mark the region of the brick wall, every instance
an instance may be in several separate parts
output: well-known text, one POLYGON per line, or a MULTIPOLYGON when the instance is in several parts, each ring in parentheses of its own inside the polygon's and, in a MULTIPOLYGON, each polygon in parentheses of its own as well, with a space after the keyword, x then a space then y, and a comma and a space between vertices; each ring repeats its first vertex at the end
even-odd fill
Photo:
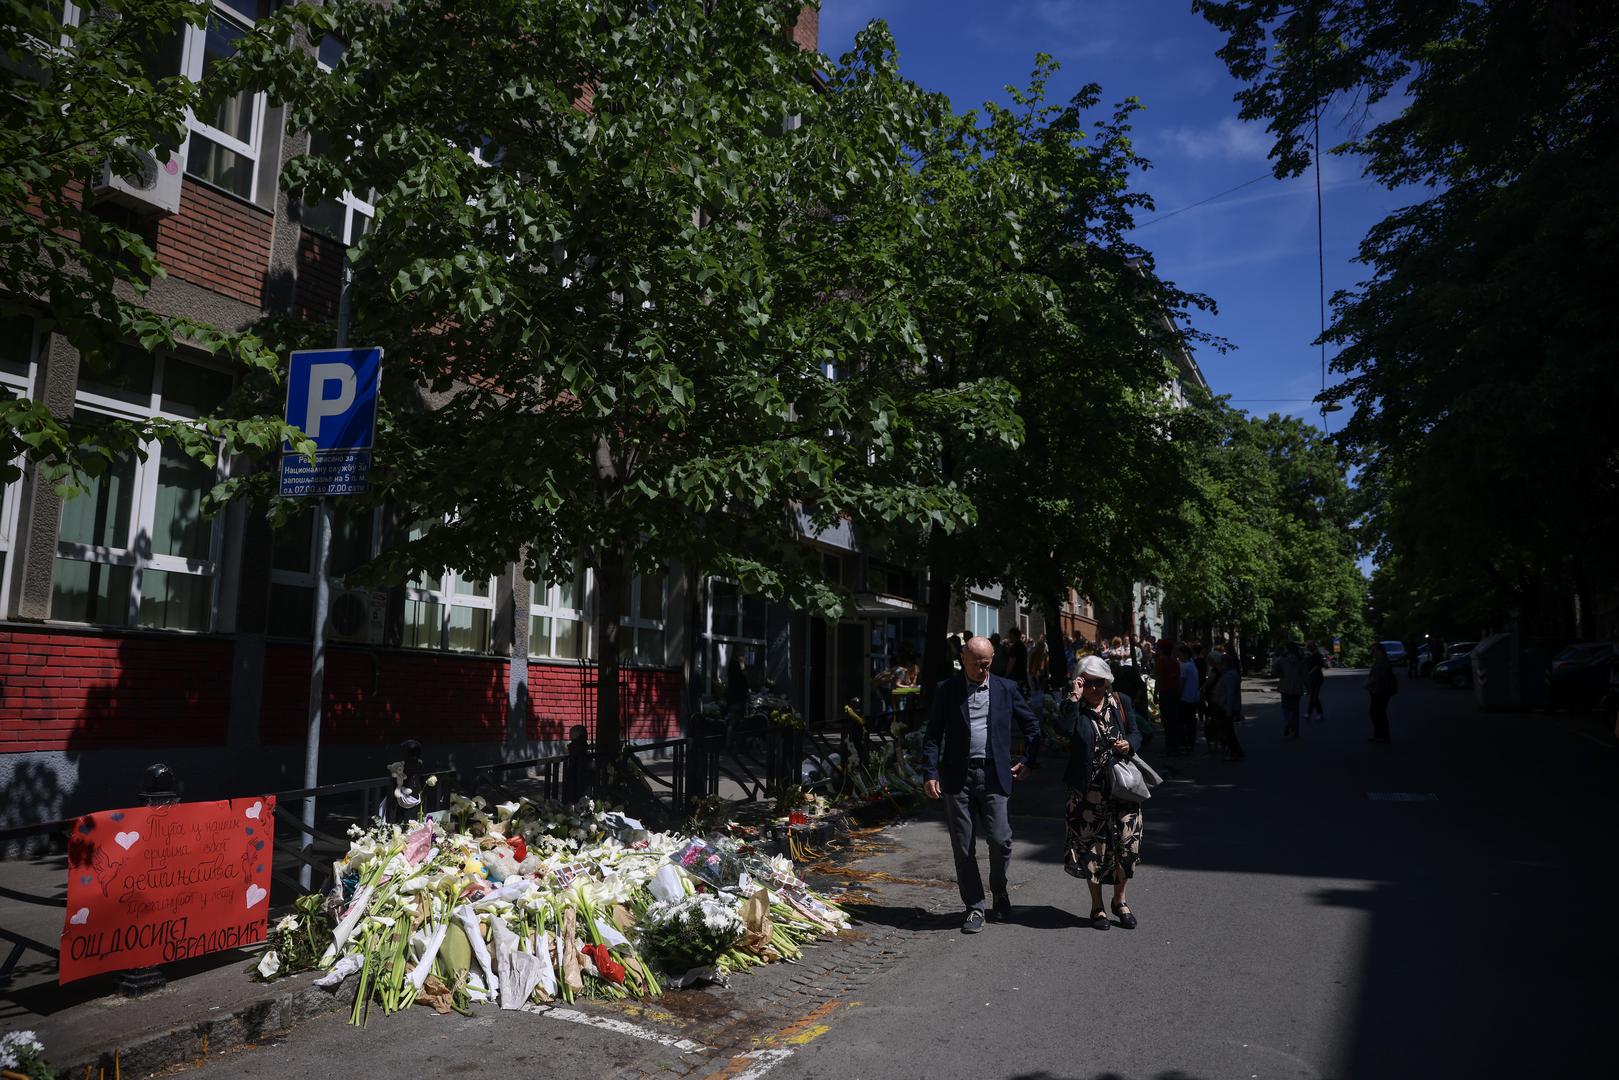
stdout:
POLYGON ((316 320, 332 320, 337 318, 341 282, 342 244, 309 230, 301 230, 297 252, 297 284, 294 304, 297 314, 316 320))
POLYGON ((793 40, 803 49, 810 51, 818 50, 818 25, 819 11, 806 5, 800 12, 792 32, 793 40))
POLYGON ((189 637, 123 636, 113 633, 68 633, 21 630, 0 630, 0 753, 127 747, 212 746, 224 744, 233 646, 227 641, 189 637))
MULTIPOLYGON (((323 704, 323 739, 338 743, 381 744, 415 737, 425 743, 499 741, 505 737, 507 663, 504 659, 406 650, 354 650, 335 648, 328 651, 323 704)), ((310 663, 308 646, 271 646, 266 651, 259 737, 264 744, 302 743, 306 733, 310 663)))
POLYGON ((260 308, 264 281, 269 266, 273 217, 269 211, 232 197, 187 177, 183 183, 179 214, 158 219, 156 248, 160 262, 171 276, 260 308))
MULTIPOLYGON (((531 713, 526 730, 529 740, 566 740, 570 726, 583 722, 592 738, 595 734, 594 687, 583 687, 578 666, 530 663, 529 671, 531 713)), ((622 670, 621 711, 631 719, 624 737, 638 741, 679 737, 683 679, 679 671, 636 669, 622 670)))

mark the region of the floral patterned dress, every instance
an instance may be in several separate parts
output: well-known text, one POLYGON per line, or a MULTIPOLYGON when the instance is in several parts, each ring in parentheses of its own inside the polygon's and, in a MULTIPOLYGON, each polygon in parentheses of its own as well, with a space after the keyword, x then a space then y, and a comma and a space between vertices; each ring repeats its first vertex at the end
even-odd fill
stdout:
MULTIPOLYGON (((1107 798, 1103 793, 1104 772, 1111 763, 1113 741, 1123 738, 1118 707, 1110 695, 1100 715, 1082 704, 1081 723, 1090 722, 1096 731, 1084 787, 1070 786, 1067 806, 1065 872, 1093 884, 1113 884, 1122 870, 1124 879, 1130 879, 1140 859, 1142 820, 1140 805, 1107 798)), ((1083 747, 1083 740, 1075 739, 1076 750, 1083 747)))

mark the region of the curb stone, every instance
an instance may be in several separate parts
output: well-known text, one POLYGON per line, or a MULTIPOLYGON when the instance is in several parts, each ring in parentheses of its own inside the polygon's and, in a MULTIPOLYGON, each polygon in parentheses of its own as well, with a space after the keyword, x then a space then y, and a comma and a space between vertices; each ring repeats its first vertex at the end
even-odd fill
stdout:
POLYGON ((53 1063, 53 1067, 72 1080, 82 1076, 99 1078, 119 1075, 144 1076, 183 1066, 197 1065, 211 1055, 257 1043, 269 1037, 285 1033, 298 1024, 328 1013, 349 1009, 351 1003, 343 993, 319 989, 307 982, 273 997, 253 1002, 234 1010, 206 1013, 204 1019, 141 1036, 126 1044, 73 1060, 53 1063))

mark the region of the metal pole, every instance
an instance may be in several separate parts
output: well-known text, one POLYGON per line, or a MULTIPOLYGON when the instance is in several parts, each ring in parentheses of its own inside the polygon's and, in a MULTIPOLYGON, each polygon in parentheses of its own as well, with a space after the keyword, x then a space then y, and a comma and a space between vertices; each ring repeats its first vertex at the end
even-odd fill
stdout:
MULTIPOLYGON (((312 657, 304 774, 304 788, 315 789, 318 785, 326 645, 326 623, 328 615, 330 592, 328 579, 332 530, 332 513, 330 501, 323 496, 318 502, 316 514, 315 593, 312 657)), ((341 348, 347 344, 352 274, 345 252, 340 287, 336 347, 341 348)), ((301 853, 307 855, 313 844, 313 831, 316 819, 316 798, 312 795, 304 797, 302 812, 303 834, 300 845, 301 853)), ((312 867, 301 859, 299 873, 300 888, 307 892, 312 886, 312 867)))

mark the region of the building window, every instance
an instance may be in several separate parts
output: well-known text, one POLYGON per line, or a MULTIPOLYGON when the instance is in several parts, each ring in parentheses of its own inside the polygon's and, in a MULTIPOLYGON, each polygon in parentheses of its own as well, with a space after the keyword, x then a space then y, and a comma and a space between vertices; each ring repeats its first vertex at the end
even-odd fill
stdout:
MULTIPOLYGON (((364 199, 346 190, 340 197, 313 204, 303 204, 301 224, 305 228, 347 245, 355 244, 368 230, 374 216, 375 191, 368 192, 364 199)), ((320 43, 317 62, 322 70, 330 72, 340 60, 346 47, 339 39, 327 34, 320 43)), ((333 146, 332 140, 322 132, 311 132, 308 154, 330 158, 333 146)))
MULTIPOLYGON (((34 370, 34 360, 38 339, 33 319, 23 316, 0 319, 0 395, 22 399, 31 397, 34 370)), ((10 595, 10 576, 14 563, 12 552, 14 546, 20 496, 20 482, 0 484, 0 614, 5 613, 5 605, 10 595)), ((12 463, 20 469, 25 462, 22 457, 12 463)))
POLYGON ((661 666, 667 663, 665 641, 665 612, 667 581, 667 573, 652 575, 635 575, 631 581, 628 615, 621 619, 621 657, 624 662, 650 666, 661 666))
POLYGON ((756 687, 765 681, 767 623, 766 602, 763 597, 743 593, 739 584, 711 577, 708 581, 708 599, 702 656, 702 680, 714 697, 724 701, 728 666, 733 656, 740 656, 749 674, 750 683, 756 687))
MULTIPOLYGON (((421 573, 407 581, 402 644, 411 647, 474 653, 491 652, 494 602, 494 577, 473 578, 456 571, 446 571, 439 575, 421 573)), ((428 526, 418 525, 410 529, 409 538, 414 541, 425 535, 428 526)))
POLYGON ((967 604, 966 621, 966 628, 970 635, 987 637, 999 632, 999 608, 988 604, 969 600, 967 604))
POLYGON ((590 622, 593 577, 580 559, 571 563, 559 568, 560 581, 543 580, 550 574, 542 572, 542 580, 531 583, 529 654, 536 658, 575 659, 595 659, 590 622))
MULTIPOLYGON (((187 115, 189 138, 182 149, 188 174, 249 200, 256 192, 262 149, 267 95, 259 91, 240 90, 211 104, 203 115, 187 115)), ((237 45, 258 19, 269 13, 276 0, 215 0, 203 26, 183 25, 170 40, 154 46, 147 58, 147 73, 153 80, 181 74, 197 82, 236 52, 237 45)), ((76 26, 83 16, 78 4, 67 3, 62 22, 76 26)))
MULTIPOLYGON (((87 478, 85 493, 62 503, 53 580, 51 618, 72 622, 200 631, 212 628, 219 540, 218 522, 202 516, 201 501, 218 480, 217 470, 185 454, 175 443, 153 440, 144 445, 145 459, 128 452, 111 462, 99 476, 87 478)), ((226 372, 174 356, 153 355, 126 346, 109 377, 88 370, 81 373, 75 419, 91 427, 111 419, 193 419, 215 410, 231 389, 232 377, 226 372)))
MULTIPOLYGON (((276 532, 273 549, 269 605, 266 631, 270 636, 308 639, 312 636, 315 593, 315 511, 309 510, 290 520, 276 532)), ((378 550, 376 542, 379 510, 338 507, 334 511, 327 577, 334 591, 341 588, 344 576, 373 558, 378 550)))

